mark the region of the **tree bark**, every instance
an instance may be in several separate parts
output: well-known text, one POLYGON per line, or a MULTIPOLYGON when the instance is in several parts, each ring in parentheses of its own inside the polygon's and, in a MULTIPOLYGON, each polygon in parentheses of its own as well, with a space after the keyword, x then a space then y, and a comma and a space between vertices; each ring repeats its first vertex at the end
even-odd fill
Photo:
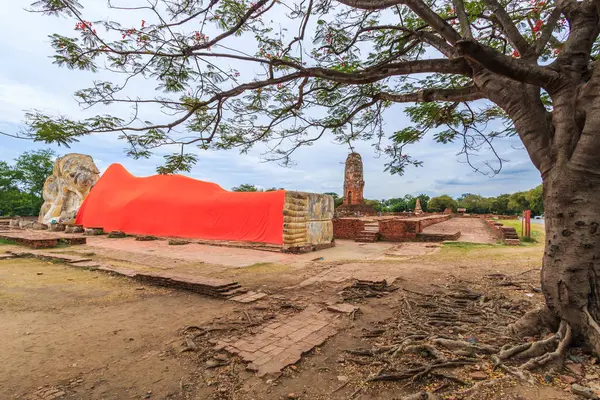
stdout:
POLYGON ((549 311, 557 318, 568 323, 572 329, 575 340, 600 354, 600 329, 597 322, 600 322, 600 203, 600 176, 590 172, 572 168, 568 162, 562 165, 558 164, 543 176, 546 242, 541 276, 542 288, 549 311))

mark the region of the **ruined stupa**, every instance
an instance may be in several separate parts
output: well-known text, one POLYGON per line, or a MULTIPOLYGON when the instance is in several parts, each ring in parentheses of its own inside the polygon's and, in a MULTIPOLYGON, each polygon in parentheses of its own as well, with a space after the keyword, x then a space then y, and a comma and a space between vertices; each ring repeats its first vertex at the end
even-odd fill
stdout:
POLYGON ((376 215, 376 211, 370 206, 365 204, 363 193, 365 183, 363 177, 363 165, 361 155, 355 152, 351 152, 348 156, 345 163, 344 192, 343 204, 336 209, 336 214, 340 216, 376 215))
POLYGON ((416 202, 416 204, 414 212, 415 215, 422 215, 424 213, 421 206, 420 199, 417 199, 416 202))

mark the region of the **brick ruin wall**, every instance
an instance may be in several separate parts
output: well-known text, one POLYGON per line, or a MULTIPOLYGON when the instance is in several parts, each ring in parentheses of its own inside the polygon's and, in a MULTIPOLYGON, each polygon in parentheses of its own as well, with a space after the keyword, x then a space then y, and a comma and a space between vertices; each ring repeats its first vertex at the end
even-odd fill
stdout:
POLYGON ((520 244, 520 240, 518 238, 518 234, 514 228, 504 226, 503 224, 491 219, 486 219, 485 221, 492 232, 497 239, 502 240, 506 244, 512 245, 516 245, 520 244))
POLYGON ((354 239, 364 230, 366 221, 358 218, 337 218, 333 220, 333 234, 334 238, 343 239, 354 239))
MULTIPOLYGON (((380 240, 396 242, 405 241, 413 241, 419 239, 417 235, 421 233, 425 227, 445 221, 451 218, 449 215, 440 215, 437 217, 431 217, 420 219, 410 219, 400 218, 378 219, 380 240)), ((354 218, 337 218, 333 220, 333 230, 334 238, 341 239, 356 239, 365 228, 368 219, 354 218)))
POLYGON ((416 240, 417 234, 421 232, 420 221, 396 219, 392 219, 388 220, 379 221, 379 226, 380 240, 385 241, 399 242, 402 241, 411 241, 416 240))

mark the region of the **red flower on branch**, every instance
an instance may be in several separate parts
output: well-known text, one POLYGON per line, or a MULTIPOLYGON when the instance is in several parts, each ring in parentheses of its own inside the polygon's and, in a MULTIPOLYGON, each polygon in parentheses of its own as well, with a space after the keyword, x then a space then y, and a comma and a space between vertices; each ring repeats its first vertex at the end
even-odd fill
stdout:
POLYGON ((144 28, 146 23, 146 21, 145 20, 141 20, 141 27, 144 28))
POLYGON ((516 50, 513 50, 512 55, 514 57, 518 58, 520 57, 520 53, 516 50))
MULTIPOLYGON (((84 31, 87 29, 91 30, 92 24, 92 22, 83 20, 82 22, 77 22, 75 26, 75 30, 79 30, 84 31)), ((94 32, 95 34, 95 31, 94 32)))
POLYGON ((541 29, 543 25, 543 21, 541 20, 537 20, 535 25, 532 29, 533 32, 539 32, 541 29))

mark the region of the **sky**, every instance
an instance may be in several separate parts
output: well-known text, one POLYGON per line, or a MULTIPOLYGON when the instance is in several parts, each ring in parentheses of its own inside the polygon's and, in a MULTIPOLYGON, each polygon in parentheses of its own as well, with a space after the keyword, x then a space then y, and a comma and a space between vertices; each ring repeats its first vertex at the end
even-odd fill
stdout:
MULTIPOLYGON (((3 11, 0 15, 0 49, 3 55, 0 59, 0 131, 15 134, 22 126, 26 110, 36 109, 53 114, 67 115, 76 118, 85 118, 97 113, 121 113, 126 111, 113 108, 82 111, 73 97, 74 91, 90 86, 93 80, 113 78, 106 71, 95 74, 62 68, 52 64, 52 50, 48 37, 52 33, 73 34, 73 22, 64 18, 49 17, 24 11, 28 1, 3 4, 3 11)), ((437 144, 431 136, 426 138, 410 147, 408 153, 424 163, 422 167, 408 167, 404 176, 391 175, 384 171, 385 157, 376 155, 371 142, 354 143, 354 149, 361 154, 364 166, 365 198, 381 199, 426 193, 431 196, 446 194, 456 197, 463 193, 476 193, 487 196, 526 190, 541 184, 541 179, 518 138, 495 140, 495 149, 504 161, 502 171, 493 178, 474 171, 458 153, 461 149, 460 144, 437 144)), ((349 152, 348 146, 334 143, 332 137, 326 135, 313 146, 298 149, 293 156, 295 165, 286 168, 272 162, 264 162, 264 148, 255 148, 247 154, 240 154, 236 151, 197 151, 199 160, 188 175, 194 178, 214 182, 227 189, 247 182, 262 188, 273 187, 322 193, 329 192, 343 193, 344 162, 349 152)), ((51 147, 60 155, 72 152, 90 154, 102 173, 111 163, 120 163, 136 176, 154 175, 157 166, 163 163, 163 155, 173 152, 166 150, 146 159, 134 160, 125 156, 124 145, 115 135, 102 134, 84 137, 70 148, 50 146, 0 135, 0 160, 9 162, 25 151, 51 147)), ((390 134, 409 125, 411 121, 402 113, 403 105, 395 105, 385 116, 385 128, 390 134)), ((101 0, 82 0, 86 19, 100 19, 112 16, 101 0)), ((155 81, 137 81, 131 89, 137 94, 154 95, 155 81)), ((480 161, 493 159, 491 153, 485 151, 476 157, 480 161)), ((126 17, 139 22, 140 15, 126 17)), ((252 47, 251 38, 237 38, 248 41, 247 45, 252 47)))

